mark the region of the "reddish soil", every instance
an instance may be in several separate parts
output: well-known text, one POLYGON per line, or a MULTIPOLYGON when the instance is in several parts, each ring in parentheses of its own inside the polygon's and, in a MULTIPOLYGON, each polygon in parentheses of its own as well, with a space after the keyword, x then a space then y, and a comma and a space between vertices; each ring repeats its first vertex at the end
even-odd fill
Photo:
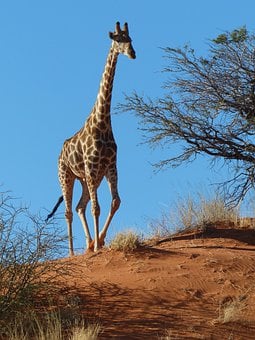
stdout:
POLYGON ((194 231, 180 233, 173 238, 154 241, 129 254, 111 250, 106 248, 95 254, 91 252, 84 255, 79 255, 67 260, 72 266, 72 277, 67 277, 62 284, 62 293, 58 301, 69 299, 71 304, 76 304, 86 319, 93 322, 99 322, 102 328, 100 339, 238 339, 246 340, 255 339, 255 228, 238 228, 225 224, 219 224, 209 228, 204 232, 194 231))

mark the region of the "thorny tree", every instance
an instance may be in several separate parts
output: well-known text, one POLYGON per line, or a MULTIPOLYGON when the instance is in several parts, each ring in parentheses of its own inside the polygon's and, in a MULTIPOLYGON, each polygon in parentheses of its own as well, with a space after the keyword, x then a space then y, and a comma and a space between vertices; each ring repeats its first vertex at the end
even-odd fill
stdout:
POLYGON ((254 142, 255 122, 255 35, 243 27, 230 32, 225 32, 209 42, 209 51, 207 57, 197 56, 194 50, 188 46, 181 48, 174 48, 168 47, 163 49, 169 65, 163 70, 168 74, 168 79, 164 85, 165 93, 162 98, 154 100, 146 98, 135 93, 126 97, 125 103, 119 105, 119 109, 126 111, 133 111, 141 120, 142 129, 145 133, 146 142, 152 146, 159 144, 179 144, 178 153, 156 164, 160 168, 168 166, 178 166, 186 162, 194 161, 197 155, 209 155, 213 165, 216 160, 222 159, 232 175, 228 181, 220 184, 220 188, 226 193, 228 202, 236 204, 240 202, 249 190, 254 187, 255 169, 255 146, 254 142))

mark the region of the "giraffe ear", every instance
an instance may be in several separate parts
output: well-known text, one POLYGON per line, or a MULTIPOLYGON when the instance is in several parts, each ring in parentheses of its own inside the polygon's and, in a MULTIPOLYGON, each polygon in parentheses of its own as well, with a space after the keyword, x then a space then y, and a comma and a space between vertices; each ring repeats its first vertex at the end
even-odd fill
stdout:
POLYGON ((110 40, 111 39, 115 38, 114 37, 114 33, 110 32, 109 33, 110 40))
POLYGON ((125 23, 124 26, 124 30, 123 28, 124 32, 126 32, 127 35, 129 35, 128 24, 129 23, 125 23))
POLYGON ((116 28, 115 29, 117 34, 120 34, 121 33, 120 22, 117 22, 116 24, 116 28))

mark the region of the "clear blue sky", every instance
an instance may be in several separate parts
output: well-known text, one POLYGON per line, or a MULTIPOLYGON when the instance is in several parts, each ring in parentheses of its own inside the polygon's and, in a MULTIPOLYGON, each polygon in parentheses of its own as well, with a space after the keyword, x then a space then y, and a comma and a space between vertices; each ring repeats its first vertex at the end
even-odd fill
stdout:
MULTIPOLYGON (((208 39, 213 38, 224 31, 246 25, 249 30, 255 31, 254 13, 255 4, 254 0, 216 0, 212 1, 198 0, 160 0, 156 1, 134 0, 123 2, 115 0, 102 1, 62 0, 12 0, 0 2, 0 75, 1 157, 0 177, 1 191, 9 190, 35 213, 47 214, 46 209, 51 210, 61 193, 57 175, 57 160, 64 140, 80 129, 94 104, 110 44, 107 31, 114 30, 115 21, 129 22, 129 29, 137 55, 137 60, 130 60, 123 56, 119 57, 113 92, 112 109, 124 98, 123 93, 130 94, 134 89, 139 93, 156 97, 163 94, 162 85, 165 78, 161 71, 165 63, 160 47, 181 46, 189 42, 198 53, 206 53, 208 39)), ((113 221, 109 231, 110 238, 119 230, 133 228, 146 232, 149 220, 160 216, 161 212, 167 210, 179 195, 184 195, 188 192, 197 191, 200 187, 212 189, 209 185, 225 176, 224 168, 219 175, 209 169, 206 159, 200 159, 191 165, 154 174, 151 164, 161 159, 174 150, 150 149, 145 145, 139 145, 142 141, 139 123, 131 114, 113 115, 113 127, 118 149, 119 188, 122 204, 113 221)), ((102 224, 110 204, 110 198, 107 185, 103 183, 99 193, 102 214, 101 219, 102 224)), ((82 247, 84 243, 84 235, 79 220, 75 217, 74 224, 75 247, 82 247)), ((80 189, 78 184, 75 189, 74 207, 79 198, 80 189)), ((66 227, 65 221, 61 220, 63 231, 66 227)), ((63 216, 63 205, 58 216, 63 216)), ((87 217, 91 216, 88 208, 87 217)))

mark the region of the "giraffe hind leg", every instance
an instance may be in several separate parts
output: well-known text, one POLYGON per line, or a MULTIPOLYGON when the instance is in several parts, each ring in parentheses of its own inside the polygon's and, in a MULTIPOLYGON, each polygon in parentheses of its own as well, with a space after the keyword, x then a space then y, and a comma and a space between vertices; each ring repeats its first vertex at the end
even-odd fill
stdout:
POLYGON ((72 256, 74 255, 73 238, 72 229, 73 214, 72 211, 66 211, 65 215, 67 224, 68 232, 69 248, 69 255, 72 256))
POLYGON ((65 204, 65 215, 67 226, 68 231, 69 251, 70 256, 74 255, 73 239, 72 228, 72 224, 73 218, 72 207, 73 189, 75 178, 71 171, 68 168, 64 167, 60 167, 59 174, 59 178, 62 190, 64 200, 65 204))

